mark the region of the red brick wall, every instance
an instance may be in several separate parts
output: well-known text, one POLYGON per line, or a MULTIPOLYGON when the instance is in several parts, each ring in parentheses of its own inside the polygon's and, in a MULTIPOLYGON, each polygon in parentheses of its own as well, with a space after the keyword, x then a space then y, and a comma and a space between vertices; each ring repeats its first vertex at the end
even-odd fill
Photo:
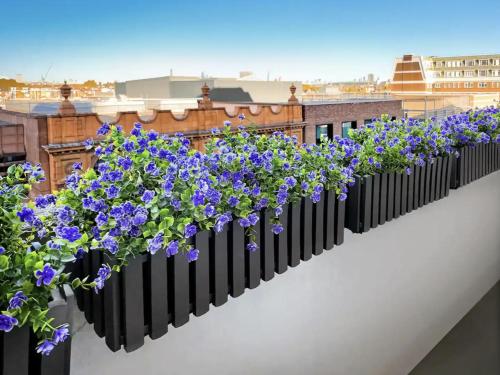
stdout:
POLYGON ((402 117, 402 100, 385 100, 383 101, 364 102, 342 103, 331 103, 325 104, 303 105, 303 117, 306 124, 305 129, 305 142, 310 143, 315 143, 316 139, 316 125, 327 124, 333 124, 335 135, 341 135, 341 123, 345 121, 357 121, 358 128, 364 125, 364 119, 371 119, 375 117, 379 117, 383 114, 387 114, 398 118, 402 117))

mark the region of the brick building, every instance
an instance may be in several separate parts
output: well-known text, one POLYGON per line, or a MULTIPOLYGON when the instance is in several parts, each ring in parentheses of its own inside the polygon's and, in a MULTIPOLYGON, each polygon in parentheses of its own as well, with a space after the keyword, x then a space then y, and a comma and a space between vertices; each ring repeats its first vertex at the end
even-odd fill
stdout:
POLYGON ((7 168, 11 165, 24 162, 26 158, 26 154, 24 140, 24 128, 22 124, 5 121, 0 120, 0 175, 5 175, 7 168))
MULTIPOLYGON (((71 93, 71 88, 65 84, 61 88, 62 100, 58 115, 39 115, 0 110, 0 120, 20 126, 25 132, 16 133, 16 142, 26 148, 26 160, 33 163, 40 163, 46 174, 47 181, 36 186, 34 193, 47 193, 61 188, 67 175, 75 162, 82 162, 84 169, 93 166, 93 153, 86 150, 82 142, 90 138, 99 139, 95 134, 104 122, 94 113, 76 113, 75 107, 68 99, 71 93)), ((271 133, 278 130, 297 137, 299 142, 303 142, 303 131, 304 125, 301 106, 295 97, 295 87, 290 88, 292 93, 288 103, 277 105, 235 105, 232 110, 222 107, 215 107, 209 96, 209 87, 205 85, 202 89, 203 94, 198 104, 198 108, 186 110, 182 116, 178 117, 169 110, 155 110, 152 118, 147 120, 141 118, 136 111, 118 112, 116 120, 110 123, 122 125, 126 132, 130 132, 136 122, 141 122, 146 130, 153 129, 163 134, 183 133, 191 140, 194 147, 202 150, 214 127, 222 127, 224 122, 228 120, 239 124, 238 116, 242 113, 245 117, 245 124, 253 124, 259 133, 271 133)))
POLYGON ((317 142, 322 134, 331 138, 334 135, 338 135, 345 136, 348 129, 361 127, 373 119, 382 115, 386 114, 393 118, 398 118, 402 117, 402 101, 393 99, 370 99, 365 99, 330 101, 318 101, 304 102, 302 106, 303 119, 306 125, 304 135, 305 142, 309 143, 313 143, 317 142))

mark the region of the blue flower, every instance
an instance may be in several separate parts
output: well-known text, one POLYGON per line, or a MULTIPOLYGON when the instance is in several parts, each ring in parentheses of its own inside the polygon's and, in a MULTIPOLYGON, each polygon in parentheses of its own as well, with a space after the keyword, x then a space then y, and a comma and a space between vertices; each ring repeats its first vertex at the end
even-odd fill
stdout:
POLYGON ((67 206, 64 206, 60 208, 59 207, 57 217, 60 222, 66 224, 70 223, 73 219, 74 212, 71 208, 67 206))
POLYGON ((193 236, 197 233, 197 229, 196 225, 192 224, 187 224, 184 231, 185 238, 189 238, 193 236))
POLYGON ((163 245, 163 234, 164 233, 160 232, 159 233, 155 235, 152 239, 148 239, 147 242, 148 246, 147 249, 150 253, 154 255, 157 251, 161 249, 163 245))
POLYGON ((81 238, 81 233, 79 232, 79 228, 75 226, 69 227, 62 227, 58 229, 58 234, 61 238, 65 239, 70 242, 73 242, 81 238))
POLYGON ((137 136, 136 137, 141 135, 141 131, 142 125, 140 123, 136 123, 135 122, 134 127, 131 132, 131 135, 137 136))
POLYGON ((45 264, 42 270, 37 270, 35 273, 37 280, 36 284, 39 288, 42 284, 46 285, 50 285, 56 274, 55 270, 48 264, 45 264))
POLYGON ((257 224, 256 223, 259 221, 259 217, 256 213, 252 213, 248 215, 248 220, 249 220, 251 225, 253 226, 257 224))
POLYGON ((239 203, 239 199, 238 198, 234 196, 230 196, 228 200, 228 204, 230 207, 234 207, 239 203))
POLYGON ((91 149, 93 147, 94 143, 93 139, 88 139, 84 141, 83 144, 87 150, 91 149))
POLYGON ((166 251, 166 255, 167 257, 172 256, 178 253, 178 241, 176 240, 172 241, 167 245, 166 251))
POLYGON ((108 199, 112 199, 117 198, 120 192, 120 187, 119 189, 116 185, 112 185, 105 189, 105 190, 108 199))
POLYGON ((0 246, 0 255, 4 254, 6 250, 5 249, 3 246, 0 246))
POLYGON ((231 126, 231 121, 227 120, 225 121, 223 122, 225 123, 223 123, 225 127, 227 127, 231 126))
POLYGON ((345 193, 340 193, 338 199, 341 201, 345 201, 347 198, 347 194, 345 193))
POLYGON ((72 165, 74 166, 72 167, 74 171, 79 170, 81 171, 82 169, 82 163, 80 162, 76 162, 72 165))
POLYGON ((135 148, 135 142, 132 140, 128 139, 126 140, 125 140, 123 144, 123 148, 128 152, 132 152, 135 148))
POLYGON ((103 136, 107 134, 111 129, 110 125, 107 123, 103 123, 101 127, 98 129, 97 134, 98 135, 103 135, 103 136))
POLYGON ((42 343, 37 346, 37 353, 39 353, 42 355, 46 356, 50 355, 50 354, 55 347, 55 343, 50 340, 44 340, 42 343))
POLYGON ((151 202, 155 195, 155 192, 150 190, 145 190, 141 198, 142 201, 147 204, 151 202))
POLYGON ((199 255, 199 250, 194 248, 191 248, 186 254, 186 255, 188 262, 196 261, 198 259, 199 255))
POLYGON ((206 216, 209 217, 211 217, 215 215, 216 213, 216 208, 212 205, 210 204, 206 206, 204 211, 206 216))
POLYGON ((33 223, 36 217, 33 209, 25 206, 20 210, 22 211, 17 212, 17 215, 22 222, 24 222, 33 223))
POLYGON ((54 331, 53 336, 53 341, 55 345, 65 341, 70 336, 69 331, 68 324, 63 324, 54 331))
POLYGON ((108 220, 108 216, 102 212, 98 212, 100 213, 96 216, 95 221, 97 225, 99 228, 107 224, 108 220))
POLYGON ((101 246, 112 254, 116 254, 119 248, 118 242, 113 237, 108 234, 106 234, 102 240, 101 242, 101 246))
POLYGON ((376 153, 380 154, 384 152, 384 147, 380 146, 377 146, 375 149, 376 153))
POLYGON ((283 230, 284 229, 282 225, 280 224, 273 224, 272 227, 272 232, 277 235, 278 234, 280 234, 283 230))
POLYGON ((118 165, 120 166, 125 170, 129 170, 131 167, 133 163, 131 159, 127 156, 128 157, 119 157, 118 160, 118 165))
POLYGON ((192 201, 195 207, 204 204, 205 199, 205 195, 199 190, 196 190, 193 195, 192 197, 192 201))
POLYGON ((0 314, 0 331, 9 332, 13 329, 13 327, 17 325, 18 323, 17 319, 12 317, 8 315, 0 314))
POLYGON ((151 161, 151 162, 147 164, 145 168, 145 172, 153 176, 158 176, 160 171, 159 170, 156 165, 154 161, 151 161))
POLYGON ((14 294, 14 295, 10 300, 8 310, 11 310, 22 307, 23 303, 27 301, 28 299, 25 294, 21 291, 19 291, 14 294))
POLYGON ((251 225, 250 220, 248 218, 244 218, 244 217, 238 220, 239 225, 244 228, 250 227, 251 225))
POLYGON ((245 115, 242 113, 241 112, 238 116, 238 119, 241 121, 245 119, 245 115))
POLYGON ((248 243, 246 247, 248 251, 253 252, 257 250, 258 248, 257 244, 254 242, 252 241, 248 243))

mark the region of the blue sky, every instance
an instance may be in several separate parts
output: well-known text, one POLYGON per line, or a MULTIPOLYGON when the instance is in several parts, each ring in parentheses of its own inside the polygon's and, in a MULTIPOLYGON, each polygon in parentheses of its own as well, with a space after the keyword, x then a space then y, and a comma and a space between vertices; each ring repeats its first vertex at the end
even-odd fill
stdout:
POLYGON ((213 76, 236 76, 240 70, 251 70, 264 79, 269 71, 270 77, 296 80, 346 80, 363 76, 371 72, 383 79, 390 77, 394 57, 407 53, 426 55, 442 55, 500 53, 500 4, 497 0, 455 1, 423 0, 411 2, 400 1, 332 1, 314 0, 302 1, 266 0, 144 1, 128 0, 0 0, 0 75, 12 77, 21 72, 26 79, 37 80, 53 64, 47 80, 79 80, 92 79, 108 81, 168 75, 171 68, 175 74, 199 75, 202 71, 213 76))

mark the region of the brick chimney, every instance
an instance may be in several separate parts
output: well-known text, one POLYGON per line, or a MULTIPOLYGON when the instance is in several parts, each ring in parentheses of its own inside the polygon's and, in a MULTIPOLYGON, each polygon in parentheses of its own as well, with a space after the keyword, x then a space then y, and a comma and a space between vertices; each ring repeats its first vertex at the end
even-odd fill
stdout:
POLYGON ((76 114, 76 110, 74 106, 68 99, 68 97, 70 97, 72 89, 67 83, 65 80, 64 83, 60 88, 60 91, 61 95, 64 99, 61 103, 59 107, 59 114, 64 115, 74 115, 76 114))
POLYGON ((298 100, 295 95, 296 89, 296 88, 292 82, 292 85, 290 87, 290 91, 291 95, 289 99, 288 98, 288 103, 293 104, 297 104, 298 102, 298 100))
POLYGON ((201 109, 211 109, 213 108, 213 104, 209 96, 210 89, 206 83, 205 82, 201 89, 202 91, 202 99, 198 101, 198 108, 201 109))

